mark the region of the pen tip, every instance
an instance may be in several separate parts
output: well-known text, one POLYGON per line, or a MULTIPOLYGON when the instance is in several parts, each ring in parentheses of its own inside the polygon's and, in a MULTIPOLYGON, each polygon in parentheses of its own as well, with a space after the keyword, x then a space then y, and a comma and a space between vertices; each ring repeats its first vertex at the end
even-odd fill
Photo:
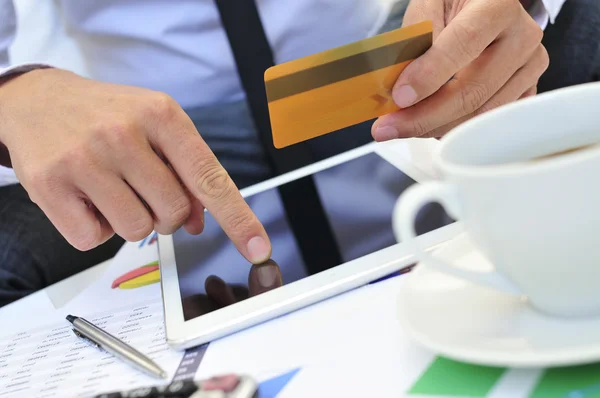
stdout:
POLYGON ((66 318, 69 322, 73 323, 73 322, 76 318, 75 316, 71 315, 67 315, 66 318))

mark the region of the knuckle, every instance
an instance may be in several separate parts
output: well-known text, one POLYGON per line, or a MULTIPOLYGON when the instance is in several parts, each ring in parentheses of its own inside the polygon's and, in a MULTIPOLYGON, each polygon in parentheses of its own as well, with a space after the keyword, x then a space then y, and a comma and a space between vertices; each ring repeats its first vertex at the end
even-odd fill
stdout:
POLYGON ((31 196, 31 191, 37 191, 41 190, 47 186, 49 178, 49 170, 45 168, 37 167, 29 167, 24 170, 19 177, 22 184, 26 186, 31 196))
POLYGON ((162 233, 167 234, 171 234, 181 226, 189 217, 191 210, 191 203, 188 197, 183 195, 178 198, 170 202, 166 215, 163 220, 160 220, 160 228, 162 233))
POLYGON ((532 19, 528 21, 529 27, 530 32, 531 31, 528 36, 532 38, 533 42, 536 44, 540 44, 542 41, 544 36, 544 32, 540 25, 532 19))
POLYGON ((52 196, 53 193, 60 191, 61 183, 59 175, 51 171, 55 168, 53 167, 29 167, 19 174, 19 179, 21 183, 26 189, 31 201, 39 205, 44 200, 49 200, 52 196))
POLYGON ((236 233, 241 235, 245 235, 252 230, 254 224, 254 220, 253 216, 245 212, 239 212, 231 212, 225 219, 225 223, 231 231, 236 231, 236 233))
POLYGON ((427 121, 421 118, 414 118, 411 122, 411 129, 412 135, 416 137, 420 137, 425 135, 429 133, 431 129, 428 124, 427 121))
POLYGON ((172 97, 165 93, 159 92, 153 92, 148 102, 148 111, 154 118, 158 118, 162 120, 169 120, 173 118, 177 112, 178 108, 179 107, 177 103, 172 97))
MULTIPOLYGON (((435 82, 441 82, 442 78, 441 76, 440 69, 435 63, 429 62, 422 62, 418 59, 414 61, 416 68, 411 68, 412 73, 408 74, 406 83, 414 87, 418 85, 424 86, 423 82, 431 82, 429 85, 435 84, 435 82)), ((443 49, 440 49, 440 53, 442 57, 448 58, 443 49)), ((429 90, 425 93, 421 93, 421 95, 429 94, 429 90)))
POLYGON ((537 87, 537 83, 536 86, 532 87, 528 92, 527 95, 529 96, 533 96, 537 95, 538 88, 537 87))
POLYGON ((51 188, 54 183, 63 177, 69 179, 75 176, 84 174, 89 171, 95 163, 95 159, 88 146, 80 142, 63 149, 59 152, 54 154, 50 159, 40 162, 39 166, 30 170, 27 178, 35 185, 41 188, 51 188))
POLYGON ((495 0, 494 2, 490 2, 491 7, 494 12, 493 16, 495 21, 512 21, 519 20, 524 14, 524 10, 521 4, 520 0, 495 0))
POLYGON ((70 173, 84 173, 92 168, 94 163, 94 157, 89 149, 89 147, 83 144, 79 144, 63 152, 52 168, 57 172, 64 171, 70 173))
POLYGON ((229 177, 226 171, 216 162, 210 162, 203 165, 195 175, 196 177, 197 190, 202 194, 212 199, 223 199, 232 193, 232 186, 229 182, 229 177))
POLYGON ((544 32, 540 25, 532 18, 531 18, 527 12, 521 9, 519 14, 521 19, 519 23, 514 27, 515 36, 518 37, 521 48, 533 48, 542 42, 544 36, 544 32))
POLYGON ((429 132, 422 137, 423 138, 440 138, 447 134, 452 128, 453 127, 449 125, 445 125, 445 126, 440 127, 429 132))
POLYGON ((471 83, 461 90, 461 94, 459 97, 459 111, 462 112, 462 115, 467 115, 472 113, 476 111, 480 108, 485 104, 488 97, 487 88, 483 84, 475 83, 471 83))
POLYGON ((544 73, 548 68, 550 63, 550 60, 549 55, 547 50, 544 46, 540 44, 538 48, 538 62, 540 69, 540 75, 544 73))
POLYGON ((475 111, 475 115, 478 115, 483 114, 492 110, 499 107, 504 104, 499 103, 494 101, 489 101, 486 103, 477 110, 475 111))
POLYGON ((96 228, 89 227, 91 228, 86 228, 80 232, 75 236, 71 240, 71 244, 76 248, 81 251, 87 251, 92 249, 99 245, 99 234, 96 228))
POLYGON ((141 215, 131 221, 127 229, 123 234, 123 238, 129 241, 137 241, 141 240, 150 235, 153 231, 154 227, 154 223, 151 217, 146 213, 145 215, 141 215))
POLYGON ((520 18, 524 10, 521 4, 520 0, 502 0, 497 2, 498 8, 507 15, 513 17, 513 19, 520 18))
POLYGON ((528 18, 521 27, 516 29, 516 33, 515 36, 518 37, 521 48, 530 49, 534 49, 541 44, 544 36, 544 31, 533 18, 528 18))
POLYGON ((524 93, 523 94, 521 98, 526 98, 534 96, 537 94, 537 87, 533 86, 535 87, 533 87, 529 89, 524 93))
POLYGON ((96 132, 96 138, 98 141, 98 147, 102 147, 102 144, 106 144, 115 151, 127 153, 135 147, 136 143, 136 127, 131 120, 123 120, 119 121, 113 122, 99 126, 96 132))
MULTIPOLYGON (((455 36, 455 42, 457 47, 458 53, 463 55, 470 59, 475 59, 479 54, 481 46, 481 34, 473 24, 463 22, 456 25, 453 31, 455 36)), ((449 53, 447 57, 452 57, 449 53)))

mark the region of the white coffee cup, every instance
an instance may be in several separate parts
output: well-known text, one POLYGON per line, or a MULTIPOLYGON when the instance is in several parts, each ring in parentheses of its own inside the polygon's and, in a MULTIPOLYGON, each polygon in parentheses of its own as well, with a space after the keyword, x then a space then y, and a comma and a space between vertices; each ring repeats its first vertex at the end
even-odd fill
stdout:
POLYGON ((532 161, 536 158, 561 151, 600 143, 600 82, 558 90, 514 103, 484 114, 462 124, 442 139, 434 158, 435 165, 441 176, 440 181, 413 185, 399 199, 394 211, 393 222, 396 237, 402 241, 411 241, 416 245, 414 223, 418 211, 428 202, 439 202, 453 218, 462 222, 470 239, 495 268, 492 272, 477 272, 466 270, 435 257, 420 247, 416 248, 419 260, 439 271, 505 292, 524 294, 535 309, 550 315, 563 316, 587 316, 600 315, 600 144, 558 156, 532 161))

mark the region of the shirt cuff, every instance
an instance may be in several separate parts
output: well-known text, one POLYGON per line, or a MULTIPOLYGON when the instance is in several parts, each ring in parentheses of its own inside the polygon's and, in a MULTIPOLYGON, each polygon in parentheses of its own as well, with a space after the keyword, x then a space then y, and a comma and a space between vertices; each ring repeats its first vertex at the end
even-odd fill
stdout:
POLYGON ((36 63, 26 63, 24 64, 16 65, 6 68, 0 68, 0 77, 6 77, 15 74, 28 72, 36 69, 40 69, 51 68, 52 66, 46 64, 36 63))
POLYGON ((0 187, 5 186, 11 185, 19 183, 19 181, 16 176, 13 170, 13 169, 2 166, 0 166, 0 187))

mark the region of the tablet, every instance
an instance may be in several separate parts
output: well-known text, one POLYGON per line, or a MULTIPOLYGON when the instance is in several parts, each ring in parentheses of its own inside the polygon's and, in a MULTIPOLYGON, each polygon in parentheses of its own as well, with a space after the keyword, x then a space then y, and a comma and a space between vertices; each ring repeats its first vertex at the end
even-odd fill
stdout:
MULTIPOLYGON (((273 246, 272 259, 279 267, 282 285, 272 290, 261 292, 252 291, 250 280, 256 269, 242 257, 209 213, 205 213, 205 229, 199 236, 190 235, 182 228, 171 235, 159 235, 158 242, 167 342, 176 349, 188 348, 216 339, 376 280, 411 265, 414 259, 412 250, 395 242, 391 219, 393 208, 399 195, 416 181, 401 170, 403 157, 388 146, 373 143, 242 190, 242 194, 269 234, 273 246), (303 260, 287 221, 278 192, 278 187, 312 174, 342 258, 341 264, 311 275, 303 260), (215 299, 214 290, 226 291, 227 300, 215 299)), ((422 235, 432 247, 448 238, 448 233, 422 235)))

